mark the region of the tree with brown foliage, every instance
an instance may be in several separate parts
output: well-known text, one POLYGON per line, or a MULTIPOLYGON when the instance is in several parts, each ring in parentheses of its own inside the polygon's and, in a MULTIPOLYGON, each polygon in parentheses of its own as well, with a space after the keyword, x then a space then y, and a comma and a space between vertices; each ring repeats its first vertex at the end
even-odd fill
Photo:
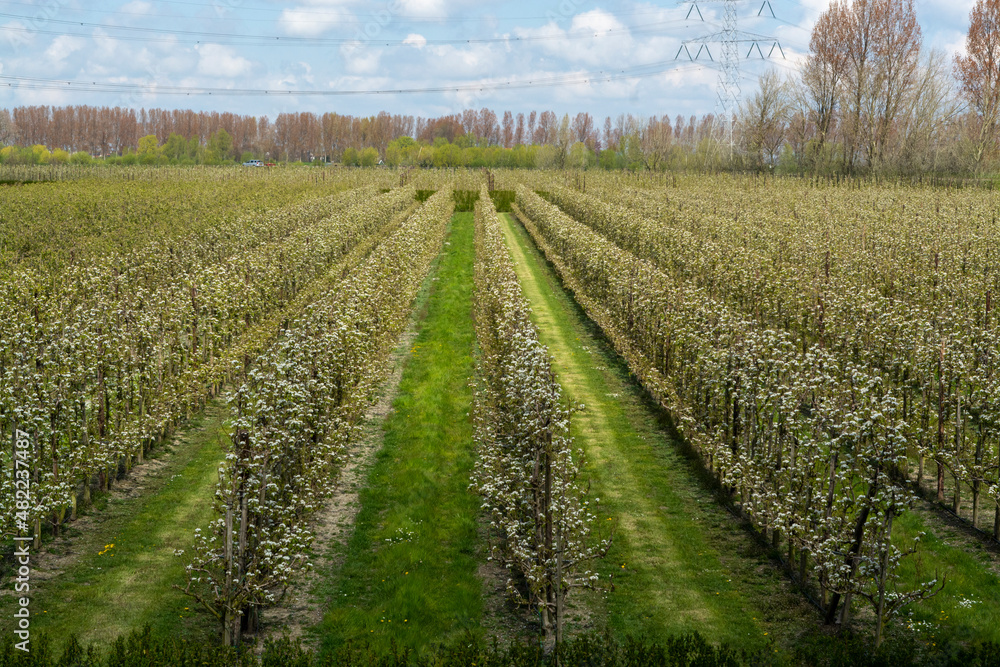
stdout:
POLYGON ((855 0, 848 11, 839 13, 836 32, 845 35, 846 55, 846 89, 844 99, 847 115, 845 129, 845 166, 851 171, 860 156, 870 168, 879 166, 891 137, 893 124, 916 80, 922 37, 912 0, 855 0))
POLYGON ((843 2, 834 1, 821 15, 814 26, 810 42, 810 53, 802 72, 802 81, 806 99, 806 105, 813 117, 817 132, 817 145, 821 148, 828 138, 831 131, 842 83, 845 77, 847 64, 846 38, 845 33, 848 24, 846 17, 848 10, 843 2))
POLYGON ((972 149, 974 163, 977 170, 982 166, 985 160, 995 154, 997 146, 997 128, 1000 111, 1000 0, 978 0, 970 14, 970 26, 966 41, 967 55, 955 55, 954 71, 964 96, 975 113, 976 126, 973 130, 972 149))
POLYGON ((741 142, 754 167, 759 168, 774 164, 785 139, 791 107, 788 92, 788 86, 772 69, 759 78, 758 90, 746 101, 741 110, 739 126, 741 142))

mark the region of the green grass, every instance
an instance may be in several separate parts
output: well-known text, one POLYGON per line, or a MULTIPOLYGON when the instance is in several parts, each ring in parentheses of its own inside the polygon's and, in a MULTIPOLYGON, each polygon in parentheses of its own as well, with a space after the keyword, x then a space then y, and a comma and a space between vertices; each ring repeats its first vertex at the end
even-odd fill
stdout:
MULTIPOLYGON (((211 497, 218 477, 217 468, 223 456, 222 438, 228 410, 222 399, 217 399, 182 432, 165 463, 145 478, 140 497, 99 498, 96 512, 88 518, 89 525, 82 529, 70 524, 65 538, 51 546, 63 560, 64 571, 32 571, 31 632, 47 632, 59 642, 74 633, 82 643, 110 640, 148 623, 156 634, 179 636, 198 641, 215 641, 217 627, 212 617, 196 610, 196 604, 171 585, 184 585, 186 558, 173 555, 176 549, 190 550, 194 529, 205 527, 212 517, 211 497)), ((9 633, 13 598, 0 596, 0 632, 9 633)))
POLYGON ((402 376, 398 396, 384 425, 384 443, 368 474, 353 536, 334 558, 344 564, 320 591, 330 601, 327 613, 315 631, 321 636, 323 649, 331 652, 349 641, 366 641, 379 648, 389 648, 393 643, 419 649, 479 627, 482 614, 481 584, 476 571, 482 557, 477 531, 478 500, 467 488, 474 455, 470 416, 474 334, 471 318, 474 252, 472 214, 455 214, 427 305, 426 315, 402 376))
POLYGON ((921 538, 917 553, 905 559, 901 569, 902 589, 910 589, 916 582, 934 578, 936 573, 947 578, 945 589, 935 597, 912 607, 913 627, 923 641, 934 642, 945 636, 959 641, 980 640, 1000 641, 1000 580, 995 549, 991 554, 980 539, 969 535, 961 528, 949 525, 925 502, 919 502, 917 508, 901 516, 894 525, 894 540, 902 547, 912 545, 912 539, 921 532, 927 533, 921 538), (964 607, 959 605, 962 600, 973 600, 964 607))
POLYGON ((794 593, 781 573, 771 564, 767 553, 714 498, 699 469, 668 436, 669 422, 634 381, 594 326, 563 288, 522 227, 505 215, 508 242, 542 342, 548 346, 565 393, 572 402, 585 404, 585 410, 573 416, 573 434, 588 456, 587 474, 594 481, 592 494, 601 498, 601 520, 617 526, 613 550, 602 568, 602 579, 613 575, 614 591, 588 599, 598 619, 605 613, 610 630, 661 637, 695 629, 716 641, 728 641, 745 646, 759 646, 779 636, 789 644, 804 620, 815 619, 815 613, 794 593))

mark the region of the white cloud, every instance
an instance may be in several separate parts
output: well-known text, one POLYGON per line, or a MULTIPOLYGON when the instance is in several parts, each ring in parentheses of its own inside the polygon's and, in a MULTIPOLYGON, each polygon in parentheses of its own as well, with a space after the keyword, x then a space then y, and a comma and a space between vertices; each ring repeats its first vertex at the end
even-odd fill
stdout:
POLYGON ((16 52, 33 45, 35 41, 36 33, 22 22, 15 20, 4 24, 4 33, 3 42, 5 46, 12 47, 16 52))
POLYGON ((317 14, 305 9, 284 9, 279 19, 278 23, 287 34, 295 36, 310 37, 316 37, 322 35, 330 29, 348 20, 347 15, 317 14))
POLYGON ((59 67, 63 65, 65 60, 75 52, 81 50, 87 45, 87 41, 83 38, 63 35, 55 38, 45 53, 46 58, 52 66, 59 67))
MULTIPOLYGON (((828 9, 830 5, 830 0, 799 0, 799 4, 805 9, 806 9, 810 19, 815 20, 820 14, 828 9)), ((774 9, 776 14, 781 10, 777 7, 771 7, 774 9)))
POLYGON ((363 44, 359 42, 355 42, 341 47, 340 52, 344 60, 346 71, 355 74, 374 74, 379 71, 379 67, 381 50, 363 44))
POLYGON ((197 68, 198 73, 208 76, 232 78, 248 74, 252 67, 252 63, 235 52, 232 48, 215 44, 206 44, 195 47, 200 57, 197 68))
POLYGON ((967 55, 967 35, 956 31, 939 34, 933 45, 943 51, 949 59, 955 54, 967 55))
POLYGON ((154 8, 153 4, 144 0, 134 0, 122 6, 119 11, 129 14, 136 14, 141 15, 150 14, 154 8))
POLYGON ((427 42, 426 38, 419 34, 411 33, 404 39, 403 43, 408 45, 412 45, 418 49, 422 49, 426 44, 427 42))
POLYGON ((444 0, 398 0, 397 4, 401 7, 401 14, 407 16, 434 17, 445 16, 447 13, 444 0))
POLYGON ((452 45, 438 45, 428 49, 434 57, 424 67, 425 75, 440 80, 453 80, 459 78, 474 78, 493 75, 504 71, 502 55, 498 54, 495 45, 485 44, 474 44, 467 47, 459 48, 452 45))
MULTIPOLYGON (((341 76, 329 81, 328 86, 330 90, 375 90, 386 89, 399 84, 391 78, 366 75, 357 76, 351 75, 347 76, 341 76)), ((383 101, 379 106, 382 108, 386 108, 383 101)))
POLYGON ((975 4, 976 0, 921 0, 918 7, 918 12, 925 8, 935 9, 941 11, 959 15, 966 20, 968 16, 975 4))
POLYGON ((591 30, 595 32, 602 32, 610 30, 620 31, 626 28, 615 16, 600 9, 599 8, 574 16, 571 26, 571 32, 591 30))
POLYGON ((627 27, 611 14, 599 8, 574 16, 568 30, 564 30, 552 21, 540 28, 516 28, 514 32, 529 47, 538 48, 547 53, 570 62, 598 65, 604 63, 618 62, 632 50, 633 38, 627 27))

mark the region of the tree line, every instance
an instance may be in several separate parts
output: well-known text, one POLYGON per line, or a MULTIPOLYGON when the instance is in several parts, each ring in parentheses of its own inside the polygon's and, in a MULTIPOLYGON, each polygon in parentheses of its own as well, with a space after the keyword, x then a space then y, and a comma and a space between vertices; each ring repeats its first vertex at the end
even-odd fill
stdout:
POLYGON ((279 161, 330 162, 369 166, 381 161, 400 166, 429 166, 594 167, 656 168, 665 164, 669 148, 696 150, 698 143, 712 137, 714 117, 639 117, 625 114, 605 119, 603 133, 591 113, 564 114, 561 118, 553 111, 499 114, 488 108, 429 118, 383 113, 367 117, 327 113, 283 113, 274 118, 188 110, 136 109, 86 106, 29 106, 0 111, 0 163, 88 162, 94 159, 120 158, 129 163, 187 163, 210 164, 254 158, 279 161))
POLYGON ((994 168, 1000 155, 998 115, 1000 108, 1000 0, 977 0, 971 12, 965 52, 950 59, 943 53, 925 48, 913 0, 833 0, 817 21, 811 34, 810 50, 800 74, 785 79, 772 70, 760 77, 756 90, 746 99, 737 119, 738 157, 744 166, 803 172, 836 173, 868 172, 900 174, 929 172, 980 173, 994 168))

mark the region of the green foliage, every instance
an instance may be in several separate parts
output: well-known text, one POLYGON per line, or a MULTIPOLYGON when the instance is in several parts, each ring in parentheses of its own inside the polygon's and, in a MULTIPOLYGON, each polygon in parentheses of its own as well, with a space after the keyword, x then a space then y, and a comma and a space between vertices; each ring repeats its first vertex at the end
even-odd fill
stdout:
POLYGON ((378 151, 372 147, 364 148, 359 155, 359 162, 361 167, 373 167, 378 163, 379 159, 378 151))
POLYGON ((137 153, 142 164, 154 164, 159 156, 159 147, 156 135, 148 135, 139 139, 137 153))
POLYGON ((31 149, 33 156, 33 164, 48 164, 51 157, 51 153, 45 146, 39 145, 33 145, 31 149))
MULTIPOLYGON (((421 654, 397 645, 385 650, 362 644, 344 648, 336 654, 319 657, 288 638, 266 642, 261 654, 154 635, 148 628, 120 638, 106 647, 81 645, 72 639, 61 654, 54 650, 48 636, 33 637, 30 655, 13 649, 13 638, 7 637, 0 642, 0 667, 153 667, 164 666, 235 667, 333 667, 362 664, 371 667, 465 667, 472 664, 484 667, 630 667, 764 667, 783 664, 762 652, 753 652, 727 645, 715 646, 699 633, 677 635, 658 641, 633 637, 618 639, 608 635, 586 634, 567 642, 547 656, 536 644, 504 643, 464 635, 421 654)), ((899 641, 874 653, 861 638, 830 639, 800 651, 798 664, 822 667, 915 667, 922 664, 943 667, 985 667, 998 664, 1000 644, 980 644, 955 648, 950 656, 938 651, 922 654, 899 641)))
POLYGON ((573 169, 585 169, 597 166, 598 162, 597 155, 592 151, 582 142, 576 142, 570 148, 566 160, 566 167, 573 169))
POLYGON ((416 190, 415 198, 418 202, 422 203, 426 201, 437 191, 435 190, 428 190, 416 190))
POLYGON ((79 151, 74 153, 70 157, 70 163, 76 165, 88 165, 92 163, 92 159, 89 153, 83 151, 79 151))
POLYGON ((516 192, 512 190, 494 190, 490 192, 490 196, 498 213, 505 213, 511 211, 511 205, 514 201, 516 197, 516 192))
POLYGON ((360 164, 358 151, 352 147, 349 147, 344 150, 342 157, 342 163, 347 166, 357 166, 360 164))
POLYGON ((219 129, 217 132, 209 136, 206 148, 206 154, 204 162, 207 164, 218 164, 232 160, 233 141, 228 132, 224 129, 219 129))
POLYGON ((454 190, 453 197, 456 204, 456 212, 470 212, 474 211, 476 201, 479 200, 480 194, 478 191, 468 190, 454 190))
POLYGON ((599 158, 599 166, 603 169, 608 170, 622 168, 624 164, 624 161, 617 151, 610 149, 605 149, 601 151, 599 158))
POLYGON ((794 652, 794 660, 799 664, 820 667, 912 667, 923 666, 946 667, 984 667, 1000 665, 1000 644, 990 641, 973 643, 966 645, 945 641, 931 643, 915 642, 912 637, 900 634, 892 636, 875 650, 872 645, 871 638, 865 635, 850 633, 842 637, 816 636, 805 638, 794 652))
POLYGON ((37 145, 30 147, 7 146, 0 150, 0 163, 15 165, 37 165, 48 164, 52 155, 45 146, 37 145))
POLYGON ((192 158, 196 157, 200 147, 195 139, 193 147, 182 135, 172 133, 162 148, 162 154, 169 159, 175 162, 179 162, 186 158, 192 158))

